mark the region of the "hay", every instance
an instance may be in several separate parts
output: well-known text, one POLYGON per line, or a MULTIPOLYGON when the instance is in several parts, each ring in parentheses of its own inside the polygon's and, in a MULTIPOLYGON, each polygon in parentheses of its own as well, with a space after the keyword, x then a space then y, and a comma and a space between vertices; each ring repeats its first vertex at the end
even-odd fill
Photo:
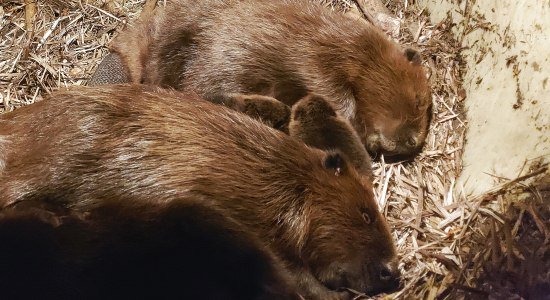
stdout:
MULTIPOLYGON (((386 297, 404 299, 474 297, 506 296, 515 295, 526 298, 526 290, 548 289, 549 275, 547 266, 520 289, 510 288, 510 278, 525 278, 532 269, 519 267, 526 261, 537 263, 543 256, 548 267, 548 245, 550 232, 548 218, 548 193, 524 184, 524 180, 541 175, 548 166, 541 166, 526 177, 505 181, 492 192, 477 198, 457 197, 459 188, 454 184, 460 172, 466 124, 463 113, 464 90, 461 86, 461 67, 460 48, 449 32, 453 25, 449 19, 437 24, 431 24, 425 12, 418 12, 405 1, 389 1, 389 7, 404 24, 397 36, 398 43, 422 50, 433 88, 433 121, 424 151, 414 162, 402 164, 385 163, 383 157, 375 165, 375 194, 382 209, 392 227, 402 261, 400 266, 404 275, 404 289, 386 297), (519 196, 526 192, 531 196, 519 196)), ((106 46, 117 31, 122 29, 126 23, 139 16, 145 0, 77 1, 46 0, 30 1, 4 1, 0 9, 0 113, 37 101, 44 95, 60 87, 84 84, 107 51, 106 46)), ((336 10, 354 10, 353 1, 340 0, 321 0, 336 10)))
POLYGON ((100 60, 107 52, 106 46, 116 32, 121 29, 128 20, 138 16, 142 1, 80 1, 51 0, 47 1, 32 1, 36 6, 35 15, 28 15, 34 11, 27 9, 22 1, 4 1, 0 9, 0 112, 13 110, 14 108, 33 103, 44 94, 60 87, 84 84, 84 80, 88 78, 100 60))

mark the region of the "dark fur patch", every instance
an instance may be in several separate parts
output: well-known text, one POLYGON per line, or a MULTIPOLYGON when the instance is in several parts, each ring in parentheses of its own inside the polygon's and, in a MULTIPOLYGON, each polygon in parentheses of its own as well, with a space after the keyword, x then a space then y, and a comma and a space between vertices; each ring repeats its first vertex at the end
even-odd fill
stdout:
POLYGON ((422 59, 422 58, 419 52, 416 50, 409 48, 408 47, 405 51, 405 55, 409 61, 415 65, 421 65, 422 59))
POLYGON ((6 299, 159 299, 299 299, 275 258, 254 236, 249 234, 241 225, 220 213, 203 205, 177 201, 167 206, 152 204, 136 204, 136 199, 118 199, 117 202, 105 204, 87 213, 85 219, 72 215, 61 216, 63 223, 58 225, 45 221, 34 211, 12 211, 0 217, 0 286, 6 299))

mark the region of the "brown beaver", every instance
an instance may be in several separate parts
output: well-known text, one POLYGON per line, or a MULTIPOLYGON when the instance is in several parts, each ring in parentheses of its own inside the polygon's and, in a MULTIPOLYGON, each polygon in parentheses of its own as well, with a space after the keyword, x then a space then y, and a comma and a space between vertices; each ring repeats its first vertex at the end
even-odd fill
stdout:
POLYGON ((248 0, 221 1, 213 0, 198 1, 175 0, 153 14, 144 16, 140 23, 119 35, 111 47, 119 62, 127 70, 121 71, 114 67, 112 72, 124 73, 131 82, 153 84, 180 89, 192 89, 207 99, 227 92, 268 95, 291 105, 310 92, 327 98, 342 116, 349 120, 358 133, 363 143, 372 154, 381 153, 387 156, 410 156, 420 151, 427 133, 431 112, 431 96, 419 53, 411 48, 403 51, 384 34, 368 23, 345 16, 311 0, 268 1, 248 0))
POLYGON ((378 210, 372 191, 372 184, 364 181, 339 153, 310 148, 300 141, 233 110, 203 101, 194 96, 137 85, 78 88, 54 94, 48 99, 0 116, 0 162, 3 167, 0 173, 0 206, 13 207, 34 199, 82 209, 96 206, 104 197, 149 199, 155 203, 164 203, 191 198, 207 199, 205 205, 220 209, 255 235, 282 260, 305 296, 316 299, 341 298, 347 294, 335 290, 346 287, 372 294, 397 288, 399 280, 395 247, 385 220, 378 210))
POLYGON ((0 286, 4 299, 263 299, 300 299, 279 261, 256 237, 245 230, 239 223, 224 215, 223 211, 205 205, 203 201, 189 199, 158 204, 154 199, 128 199, 106 199, 97 207, 83 212, 63 211, 31 207, 0 212, 0 286))

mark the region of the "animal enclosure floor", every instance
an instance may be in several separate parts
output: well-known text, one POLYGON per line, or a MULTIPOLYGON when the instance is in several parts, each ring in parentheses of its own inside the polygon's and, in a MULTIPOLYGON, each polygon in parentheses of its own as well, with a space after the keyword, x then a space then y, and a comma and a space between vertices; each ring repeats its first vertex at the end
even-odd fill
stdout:
MULTIPOLYGON (((498 262, 503 262, 506 267, 521 265, 528 255, 518 246, 529 236, 529 243, 538 245, 547 261, 550 231, 547 214, 541 216, 536 208, 548 203, 548 193, 540 192, 540 188, 522 184, 526 178, 504 179, 499 187, 485 195, 473 198, 460 195, 460 187, 455 185, 462 163, 461 158, 467 124, 463 113, 464 91, 461 85, 461 65, 460 48, 450 32, 454 24, 448 19, 438 24, 430 23, 427 12, 409 4, 411 0, 389 1, 389 10, 402 22, 399 31, 392 37, 403 45, 421 50, 433 89, 433 120, 423 153, 411 163, 385 163, 382 157, 374 164, 376 197, 393 230, 401 259, 400 267, 404 275, 404 288, 393 295, 377 296, 399 299, 435 299, 497 295, 495 289, 501 284, 488 281, 487 270, 499 274, 510 274, 511 270, 500 268, 498 262), (527 192, 531 196, 520 196, 527 192)), ((3 1, 0 7, 0 113, 13 110, 40 100, 46 94, 59 88, 84 84, 108 51, 106 47, 115 35, 129 22, 138 17, 146 0, 100 0, 94 1, 50 0, 46 1, 31 1, 37 6, 24 5, 23 1, 3 1)), ((346 0, 324 0, 336 10, 355 10, 354 2, 346 0)), ((509 295, 526 298, 525 290, 532 290, 528 284, 524 289, 509 289, 509 295)), ((549 288, 536 279, 531 279, 534 288, 549 288)), ((550 271, 540 274, 548 280, 550 271)))

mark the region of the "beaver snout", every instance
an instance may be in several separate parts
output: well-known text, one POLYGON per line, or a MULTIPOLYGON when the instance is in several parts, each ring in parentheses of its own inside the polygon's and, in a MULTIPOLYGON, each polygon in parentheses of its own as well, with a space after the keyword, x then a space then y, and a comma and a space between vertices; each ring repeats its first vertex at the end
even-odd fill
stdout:
POLYGON ((366 145, 369 153, 374 157, 378 157, 383 154, 387 162, 396 162, 409 159, 421 151, 423 143, 419 135, 413 132, 395 137, 391 137, 378 132, 368 136, 366 145))
POLYGON ((405 147, 409 148, 409 149, 413 150, 419 147, 420 146, 419 137, 416 135, 410 135, 404 139, 404 143, 405 147))
POLYGON ((378 276, 377 280, 373 280, 378 284, 374 284, 372 290, 367 293, 372 295, 382 293, 390 293, 395 291, 399 289, 401 282, 401 275, 399 270, 396 264, 380 264, 378 270, 377 269, 378 276))
POLYGON ((324 274, 322 282, 329 288, 333 290, 351 289, 357 291, 362 292, 370 296, 373 296, 382 293, 390 293, 399 289, 401 282, 401 275, 396 262, 392 261, 391 263, 382 263, 366 266, 362 266, 359 264, 344 263, 346 264, 332 264, 330 272, 324 274))
POLYGON ((349 288, 362 292, 370 296, 373 296, 382 293, 391 293, 399 289, 401 284, 401 275, 397 265, 397 260, 393 260, 389 263, 382 262, 368 265, 363 267, 362 274, 355 277, 348 273, 348 278, 353 278, 357 279, 349 282, 349 288))

